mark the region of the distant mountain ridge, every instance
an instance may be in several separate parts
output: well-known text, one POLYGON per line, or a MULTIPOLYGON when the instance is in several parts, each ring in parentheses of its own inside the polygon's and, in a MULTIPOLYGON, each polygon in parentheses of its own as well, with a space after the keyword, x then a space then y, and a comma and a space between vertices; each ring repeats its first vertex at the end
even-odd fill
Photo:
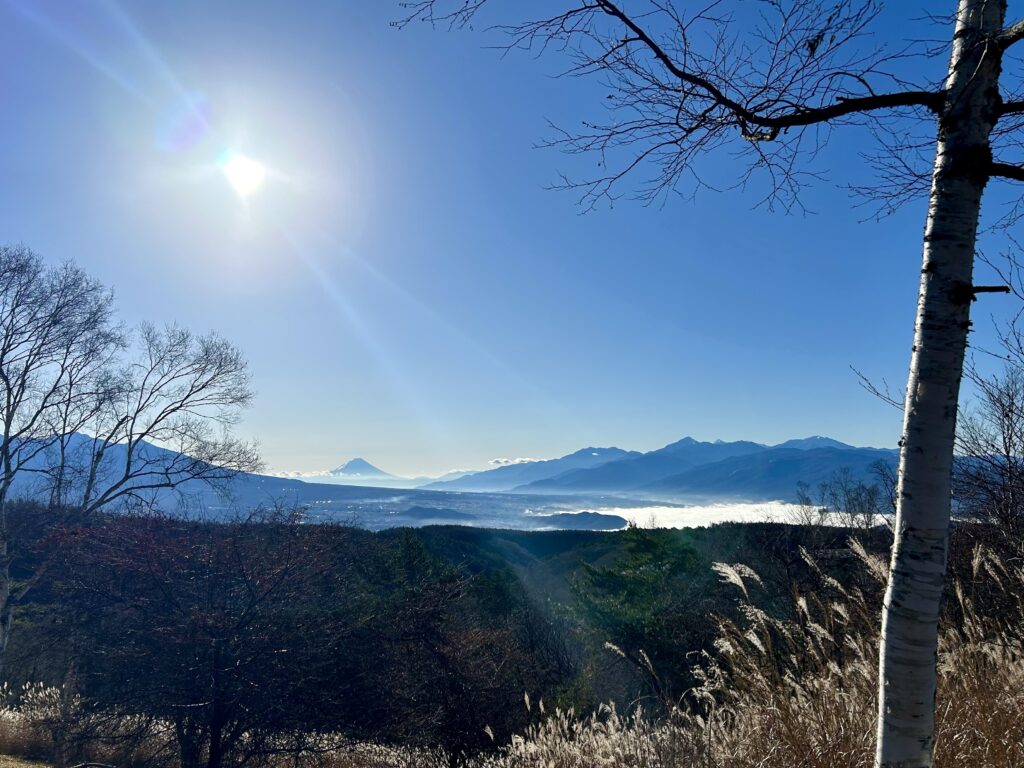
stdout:
POLYGON ((827 437, 811 436, 770 446, 748 441, 724 441, 704 442, 688 437, 650 452, 588 468, 573 470, 515 487, 512 493, 561 495, 607 493, 690 501, 711 499, 757 501, 794 499, 800 482, 815 487, 846 468, 854 479, 870 484, 878 481, 877 464, 895 466, 897 455, 895 450, 855 447, 827 437))
MULTIPOLYGON (((159 489, 144 492, 138 500, 163 510, 188 509, 224 518, 261 505, 289 504, 308 505, 315 516, 365 521, 368 526, 454 522, 462 524, 504 523, 508 510, 518 516, 543 507, 556 514, 566 509, 589 510, 655 503, 694 504, 795 500, 800 482, 814 487, 845 469, 855 481, 878 483, 878 466, 894 469, 899 455, 895 450, 854 447, 827 437, 811 436, 770 446, 748 441, 701 441, 688 437, 643 454, 618 448, 586 448, 556 459, 518 463, 422 485, 425 479, 404 478, 389 474, 363 459, 350 460, 330 473, 319 474, 320 482, 242 473, 218 483, 216 489, 199 480, 188 480, 175 490, 159 489)), ((12 498, 46 499, 45 474, 41 465, 17 476, 12 498)), ((154 445, 142 444, 135 458, 156 465, 174 459, 174 454, 154 445)), ((108 446, 102 465, 104 475, 116 472, 126 458, 124 445, 108 446)), ((71 442, 70 455, 91 455, 92 438, 77 434, 71 442)), ((574 524, 582 524, 586 518, 574 518, 574 524)))
POLYGON ((639 456, 639 452, 623 450, 615 447, 602 448, 588 447, 556 459, 510 464, 464 476, 453 480, 432 482, 419 487, 424 489, 435 490, 488 492, 508 491, 519 486, 541 480, 575 469, 598 467, 607 463, 633 456, 639 456))
POLYGON ((635 489, 690 468, 732 457, 767 450, 767 446, 747 441, 725 442, 700 442, 689 436, 649 453, 638 454, 591 468, 576 469, 516 487, 513 491, 529 493, 573 493, 618 492, 635 489))
POLYGON ((560 495, 624 494, 632 496, 654 493, 669 498, 720 496, 724 498, 791 499, 795 494, 797 481, 815 485, 845 466, 859 478, 869 480, 866 466, 895 452, 857 453, 877 449, 859 448, 825 436, 815 435, 770 445, 747 441, 701 441, 689 436, 646 453, 613 447, 587 447, 558 458, 510 463, 486 470, 453 472, 438 478, 406 478, 389 473, 359 457, 321 475, 303 475, 303 481, 371 487, 482 493, 502 493, 560 495), (781 463, 780 452, 797 452, 781 463), (754 459, 759 454, 768 454, 768 458, 754 459), (726 461, 733 462, 720 467, 714 465, 726 461), (727 477, 717 475, 729 468, 727 477))
POLYGON ((811 436, 806 438, 789 440, 771 447, 778 449, 782 449, 789 448, 803 450, 807 450, 823 448, 854 449, 854 446, 823 436, 811 436))
POLYGON ((656 497, 729 499, 749 501, 764 500, 794 500, 799 484, 804 483, 812 489, 829 480, 840 470, 846 469, 855 481, 873 484, 879 482, 878 465, 895 468, 898 455, 895 450, 849 447, 793 448, 783 444, 757 453, 738 456, 701 465, 635 489, 639 493, 656 497))

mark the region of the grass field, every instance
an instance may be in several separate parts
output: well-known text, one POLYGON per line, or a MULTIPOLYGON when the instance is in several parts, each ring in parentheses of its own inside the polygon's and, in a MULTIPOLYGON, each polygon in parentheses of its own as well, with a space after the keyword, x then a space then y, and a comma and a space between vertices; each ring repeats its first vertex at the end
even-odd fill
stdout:
POLYGON ((0 755, 0 768, 49 768, 47 763, 31 761, 21 758, 4 755, 0 755))

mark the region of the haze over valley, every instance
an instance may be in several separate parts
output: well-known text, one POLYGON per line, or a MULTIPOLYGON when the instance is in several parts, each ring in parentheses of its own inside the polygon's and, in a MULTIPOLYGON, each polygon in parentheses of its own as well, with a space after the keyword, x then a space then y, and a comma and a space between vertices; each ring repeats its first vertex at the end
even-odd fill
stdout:
POLYGON ((621 528, 628 522, 647 524, 653 521, 675 527, 729 520, 785 519, 802 486, 812 493, 841 474, 853 483, 878 484, 881 472, 893 472, 898 457, 895 450, 851 446, 828 437, 815 436, 768 445, 747 441, 699 441, 689 436, 647 453, 612 447, 587 447, 555 459, 518 461, 483 470, 453 473, 437 478, 402 478, 361 458, 350 459, 328 473, 302 473, 297 477, 245 475, 232 482, 230 496, 252 503, 266 503, 271 499, 308 505, 312 519, 351 519, 369 528, 441 523, 516 528, 621 528))

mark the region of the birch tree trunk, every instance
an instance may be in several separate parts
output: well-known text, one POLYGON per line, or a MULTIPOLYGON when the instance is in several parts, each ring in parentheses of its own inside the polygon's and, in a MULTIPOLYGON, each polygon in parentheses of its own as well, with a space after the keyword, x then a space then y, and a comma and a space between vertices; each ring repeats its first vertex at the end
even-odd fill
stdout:
POLYGON ((991 39, 1003 28, 1006 0, 960 0, 943 107, 939 115, 938 139, 924 239, 923 260, 912 357, 907 388, 900 459, 897 513, 891 572, 884 602, 880 651, 879 713, 876 764, 879 768, 915 768, 933 765, 938 619, 945 581, 954 439, 960 382, 969 326, 970 303, 973 299, 972 272, 981 200, 992 162, 989 136, 998 115, 1001 52, 991 39))

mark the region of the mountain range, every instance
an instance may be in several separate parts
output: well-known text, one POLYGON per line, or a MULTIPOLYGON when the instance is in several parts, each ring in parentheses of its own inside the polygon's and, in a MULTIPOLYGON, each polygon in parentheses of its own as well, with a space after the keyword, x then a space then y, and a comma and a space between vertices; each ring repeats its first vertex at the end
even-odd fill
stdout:
POLYGON ((554 459, 521 461, 479 471, 458 471, 436 478, 404 478, 388 472, 361 458, 353 458, 332 471, 298 478, 309 483, 453 492, 561 495, 615 495, 684 501, 715 499, 750 501, 794 499, 799 482, 814 487, 844 468, 857 480, 875 482, 878 462, 895 466, 896 450, 856 447, 825 436, 812 436, 769 445, 748 441, 701 441, 689 436, 646 453, 614 447, 588 447, 554 459))
POLYGON ((850 447, 792 448, 779 446, 752 453, 698 465, 635 489, 638 493, 655 498, 685 499, 794 500, 800 483, 813 489, 832 478, 841 470, 848 470, 852 479, 871 485, 879 482, 879 465, 894 469, 898 456, 895 450, 850 447))
POLYGON ((845 468, 855 480, 875 483, 878 463, 895 466, 896 450, 855 447, 821 435, 768 445, 747 441, 699 441, 689 436, 647 453, 611 448, 587 448, 556 459, 521 463, 478 472, 451 480, 432 482, 420 487, 435 490, 549 495, 614 494, 673 500, 734 500, 753 501, 794 499, 800 482, 814 487, 845 468))
POLYGON ((441 480, 420 486, 425 489, 454 491, 497 492, 506 491, 574 471, 584 471, 642 455, 635 451, 628 451, 617 448, 602 448, 588 447, 559 458, 510 464, 448 480, 441 480))
POLYGON ((746 441, 706 443, 687 437, 646 454, 636 454, 597 467, 560 473, 509 489, 517 492, 538 493, 617 492, 634 490, 697 466, 765 450, 765 446, 746 441))
MULTIPOLYGON (((813 487, 845 469, 853 480, 877 483, 877 466, 896 467, 896 450, 854 447, 826 437, 816 436, 769 445, 746 441, 701 441, 688 437, 645 453, 614 448, 588 447, 555 459, 519 462, 473 473, 454 473, 439 479, 403 478, 387 472, 362 459, 352 459, 332 471, 296 479, 242 472, 213 488, 200 480, 189 480, 173 491, 162 489, 143 492, 141 499, 158 508, 227 518, 258 506, 279 504, 304 506, 313 519, 348 521, 371 528, 439 522, 521 528, 619 525, 615 520, 575 517, 570 522, 557 516, 590 510, 731 502, 793 501, 801 482, 813 487)), ((43 465, 19 476, 12 497, 46 499, 43 465)), ((113 445, 106 449, 103 474, 116 473, 126 458, 123 446, 113 445)), ((175 455, 149 444, 140 447, 139 459, 154 467, 175 455)), ((72 443, 75 453, 90 456, 91 438, 79 434, 72 443)))

